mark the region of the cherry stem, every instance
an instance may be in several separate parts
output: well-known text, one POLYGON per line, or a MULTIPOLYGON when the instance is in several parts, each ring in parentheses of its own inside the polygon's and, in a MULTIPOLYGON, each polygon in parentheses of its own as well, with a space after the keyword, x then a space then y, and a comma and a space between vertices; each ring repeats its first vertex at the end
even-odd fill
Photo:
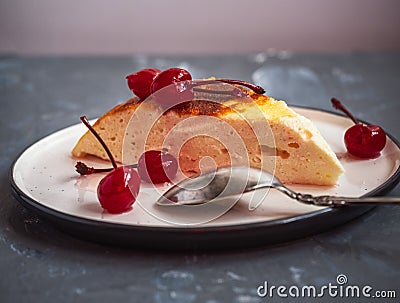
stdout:
POLYGON ((117 167, 117 164, 111 152, 103 140, 90 124, 86 117, 87 116, 81 116, 80 119, 85 125, 92 133, 97 139, 100 143, 106 152, 108 156, 109 157, 114 169, 118 168, 117 167))
MULTIPOLYGON (((81 175, 88 175, 96 173, 109 172, 113 170, 115 168, 96 168, 87 166, 86 164, 80 161, 79 160, 75 166, 77 172, 81 175)), ((127 166, 133 168, 137 168, 137 164, 132 164, 134 165, 127 166)))
POLYGON ((230 84, 235 84, 239 85, 244 86, 251 89, 256 93, 260 94, 264 94, 265 92, 264 88, 248 82, 240 80, 222 79, 216 79, 216 81, 218 81, 230 84))
POLYGON ((347 109, 337 98, 331 98, 331 102, 334 108, 341 111, 347 115, 355 124, 359 124, 359 122, 347 109))
POLYGON ((239 97, 243 97, 247 96, 247 94, 241 90, 237 88, 233 89, 234 90, 224 91, 213 90, 198 88, 194 87, 193 90, 197 92, 207 93, 212 94, 221 94, 226 95, 239 97))
POLYGON ((75 166, 77 172, 81 175, 89 175, 95 173, 108 172, 112 170, 114 168, 109 168, 99 169, 92 167, 87 166, 85 163, 78 161, 75 166))
POLYGON ((264 94, 265 92, 264 88, 248 82, 240 80, 224 79, 218 79, 214 80, 203 80, 198 82, 194 82, 190 85, 193 87, 200 86, 208 84, 215 84, 216 80, 218 82, 223 82, 223 83, 240 85, 251 89, 252 90, 256 93, 260 94, 264 94))

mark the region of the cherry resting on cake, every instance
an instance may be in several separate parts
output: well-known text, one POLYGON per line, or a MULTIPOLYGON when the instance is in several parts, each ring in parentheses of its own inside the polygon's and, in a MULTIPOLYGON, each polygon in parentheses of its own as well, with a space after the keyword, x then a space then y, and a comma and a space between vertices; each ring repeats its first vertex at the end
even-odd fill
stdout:
POLYGON ((135 201, 140 189, 140 179, 138 173, 133 168, 120 166, 118 167, 113 156, 103 140, 102 139, 90 124, 86 117, 82 116, 80 119, 88 128, 98 140, 104 148, 112 163, 113 169, 99 182, 97 189, 97 194, 101 207, 111 213, 116 214, 125 212, 130 210, 132 205, 135 201))
POLYGON ((159 73, 154 79, 151 85, 150 90, 154 97, 156 102, 167 108, 181 103, 193 100, 194 96, 194 93, 192 89, 191 84, 192 77, 190 73, 184 69, 178 68, 170 68, 159 73), (157 92, 161 92, 158 94, 153 94, 157 92))
POLYGON ((136 73, 127 76, 126 78, 128 83, 128 87, 130 88, 132 92, 142 100, 146 99, 151 93, 150 89, 153 82, 156 77, 161 71, 157 69, 153 68, 145 68, 147 69, 143 69, 136 73))
POLYGON ((180 68, 171 68, 160 72, 157 69, 152 68, 148 69, 144 69, 136 73, 127 76, 128 86, 135 95, 139 97, 141 101, 143 101, 152 94, 172 84, 176 85, 167 88, 168 91, 163 91, 163 97, 158 100, 162 105, 169 106, 176 104, 182 101, 190 101, 193 97, 193 93, 192 89, 196 86, 199 86, 210 83, 221 82, 230 84, 239 85, 249 88, 260 95, 266 92, 261 86, 259 86, 240 80, 224 79, 220 79, 200 81, 199 83, 191 82, 192 78, 191 74, 187 70, 180 68))
POLYGON ((386 134, 384 130, 379 126, 375 125, 365 125, 359 122, 344 106, 338 99, 332 97, 331 101, 334 108, 340 110, 346 114, 355 124, 353 126, 346 130, 344 140, 346 147, 349 153, 357 157, 371 159, 379 157, 380 153, 384 148, 386 143, 386 134))

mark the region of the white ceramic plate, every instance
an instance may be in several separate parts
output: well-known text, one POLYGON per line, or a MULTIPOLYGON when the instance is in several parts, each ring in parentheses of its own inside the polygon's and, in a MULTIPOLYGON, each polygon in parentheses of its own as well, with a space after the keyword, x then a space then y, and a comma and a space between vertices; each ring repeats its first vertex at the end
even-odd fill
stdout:
MULTIPOLYGON (((86 129, 81 123, 54 133, 42 139, 25 150, 18 158, 11 169, 10 178, 15 196, 23 205, 62 227, 67 231, 93 240, 128 245, 163 248, 213 248, 247 246, 280 242, 322 231, 333 226, 344 223, 371 208, 365 207, 357 207, 337 209, 323 208, 300 204, 273 190, 270 191, 262 205, 252 212, 248 210, 248 201, 242 200, 228 212, 214 220, 200 225, 179 225, 168 223, 180 221, 179 215, 191 219, 196 223, 196 214, 192 212, 176 212, 173 208, 161 207, 154 204, 160 195, 153 188, 143 185, 133 209, 129 212, 117 215, 108 214, 102 210, 97 199, 96 190, 97 183, 103 175, 81 177, 73 170, 76 160, 71 157, 70 151, 86 129)), ((354 196, 383 194, 399 181, 400 173, 400 149, 398 143, 389 136, 387 144, 380 157, 372 160, 360 160, 348 156, 342 141, 343 133, 353 123, 348 119, 336 114, 315 109, 294 107, 296 111, 312 120, 338 156, 346 171, 340 178, 338 185, 334 187, 302 186, 290 186, 295 190, 303 193, 354 196)), ((94 159, 86 159, 87 164, 99 167, 110 164, 94 159)))

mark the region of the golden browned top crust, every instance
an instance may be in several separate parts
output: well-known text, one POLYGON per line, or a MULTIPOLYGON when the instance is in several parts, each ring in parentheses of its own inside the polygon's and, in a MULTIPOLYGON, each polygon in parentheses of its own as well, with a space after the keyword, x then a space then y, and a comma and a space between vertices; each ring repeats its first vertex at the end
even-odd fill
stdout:
POLYGON ((259 105, 263 105, 271 101, 271 98, 268 96, 267 96, 250 91, 247 91, 248 95, 253 99, 253 101, 259 105))
POLYGON ((170 109, 170 110, 175 112, 179 115, 196 115, 219 116, 232 111, 232 109, 221 103, 204 100, 196 100, 194 101, 186 102, 179 105, 170 109))
MULTIPOLYGON (((204 100, 194 100, 196 101, 187 102, 180 104, 177 106, 172 108, 167 111, 173 111, 179 115, 197 115, 220 116, 229 113, 233 111, 233 109, 221 102, 215 102, 204 100)), ((123 103, 119 104, 109 111, 105 115, 109 116, 121 111, 131 110, 133 113, 141 103, 140 99, 137 97, 135 97, 130 99, 123 103)), ((248 95, 252 98, 255 103, 262 105, 269 101, 270 98, 267 96, 248 91, 247 90, 248 95)), ((236 98, 228 101, 246 102, 245 99, 236 98)))
POLYGON ((132 98, 123 103, 117 105, 106 113, 104 116, 109 116, 113 115, 118 112, 127 110, 131 109, 133 112, 139 106, 140 102, 139 98, 137 97, 133 97, 135 98, 132 98))

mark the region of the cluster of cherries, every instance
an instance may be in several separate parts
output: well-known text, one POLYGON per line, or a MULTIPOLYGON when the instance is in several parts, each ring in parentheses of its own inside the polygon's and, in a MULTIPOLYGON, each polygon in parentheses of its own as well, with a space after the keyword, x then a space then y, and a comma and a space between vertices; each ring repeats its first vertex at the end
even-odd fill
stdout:
MULTIPOLYGON (((147 68, 139 71, 126 77, 128 86, 133 93, 143 101, 151 95, 154 95, 156 101, 167 108, 193 99, 194 95, 194 90, 196 86, 200 86, 217 82, 240 85, 249 88, 255 92, 261 94, 265 93, 265 90, 261 87, 245 81, 228 79, 205 80, 197 82, 192 82, 192 76, 187 70, 180 68, 170 68, 163 71, 153 68, 147 68), (158 94, 154 94, 157 92, 161 92, 158 94)), ((243 96, 244 92, 239 89, 235 90, 236 96, 243 96)), ((221 90, 216 93, 223 93, 221 90)))
MULTIPOLYGON (((102 208, 111 213, 122 213, 130 210, 139 192, 141 181, 156 184, 170 182, 176 175, 178 167, 178 161, 174 156, 164 151, 150 150, 143 153, 140 157, 137 164, 118 167, 114 158, 108 147, 99 135, 90 124, 86 117, 82 115, 81 120, 94 135, 104 148, 112 164, 112 168, 99 169, 88 166, 81 161, 76 164, 76 171, 82 175, 87 175, 102 172, 109 172, 98 184, 97 193, 102 208)), ((192 77, 188 71, 180 68, 171 68, 163 71, 153 68, 148 68, 127 76, 128 85, 132 92, 143 101, 153 94, 163 89, 162 96, 156 100, 164 106, 169 107, 184 101, 188 101, 192 100, 194 95, 193 88, 197 85, 203 85, 205 82, 198 84, 191 82, 192 77)), ((216 81, 240 85, 247 87, 258 93, 265 93, 262 87, 240 80, 220 79, 216 81)), ((212 83, 215 81, 208 81, 212 83)))
POLYGON ((185 81, 191 81, 192 77, 190 73, 184 69, 178 68, 171 68, 166 70, 162 72, 160 70, 153 68, 147 68, 139 71, 126 77, 128 86, 133 93, 143 101, 147 98, 152 94, 169 85, 185 81))

